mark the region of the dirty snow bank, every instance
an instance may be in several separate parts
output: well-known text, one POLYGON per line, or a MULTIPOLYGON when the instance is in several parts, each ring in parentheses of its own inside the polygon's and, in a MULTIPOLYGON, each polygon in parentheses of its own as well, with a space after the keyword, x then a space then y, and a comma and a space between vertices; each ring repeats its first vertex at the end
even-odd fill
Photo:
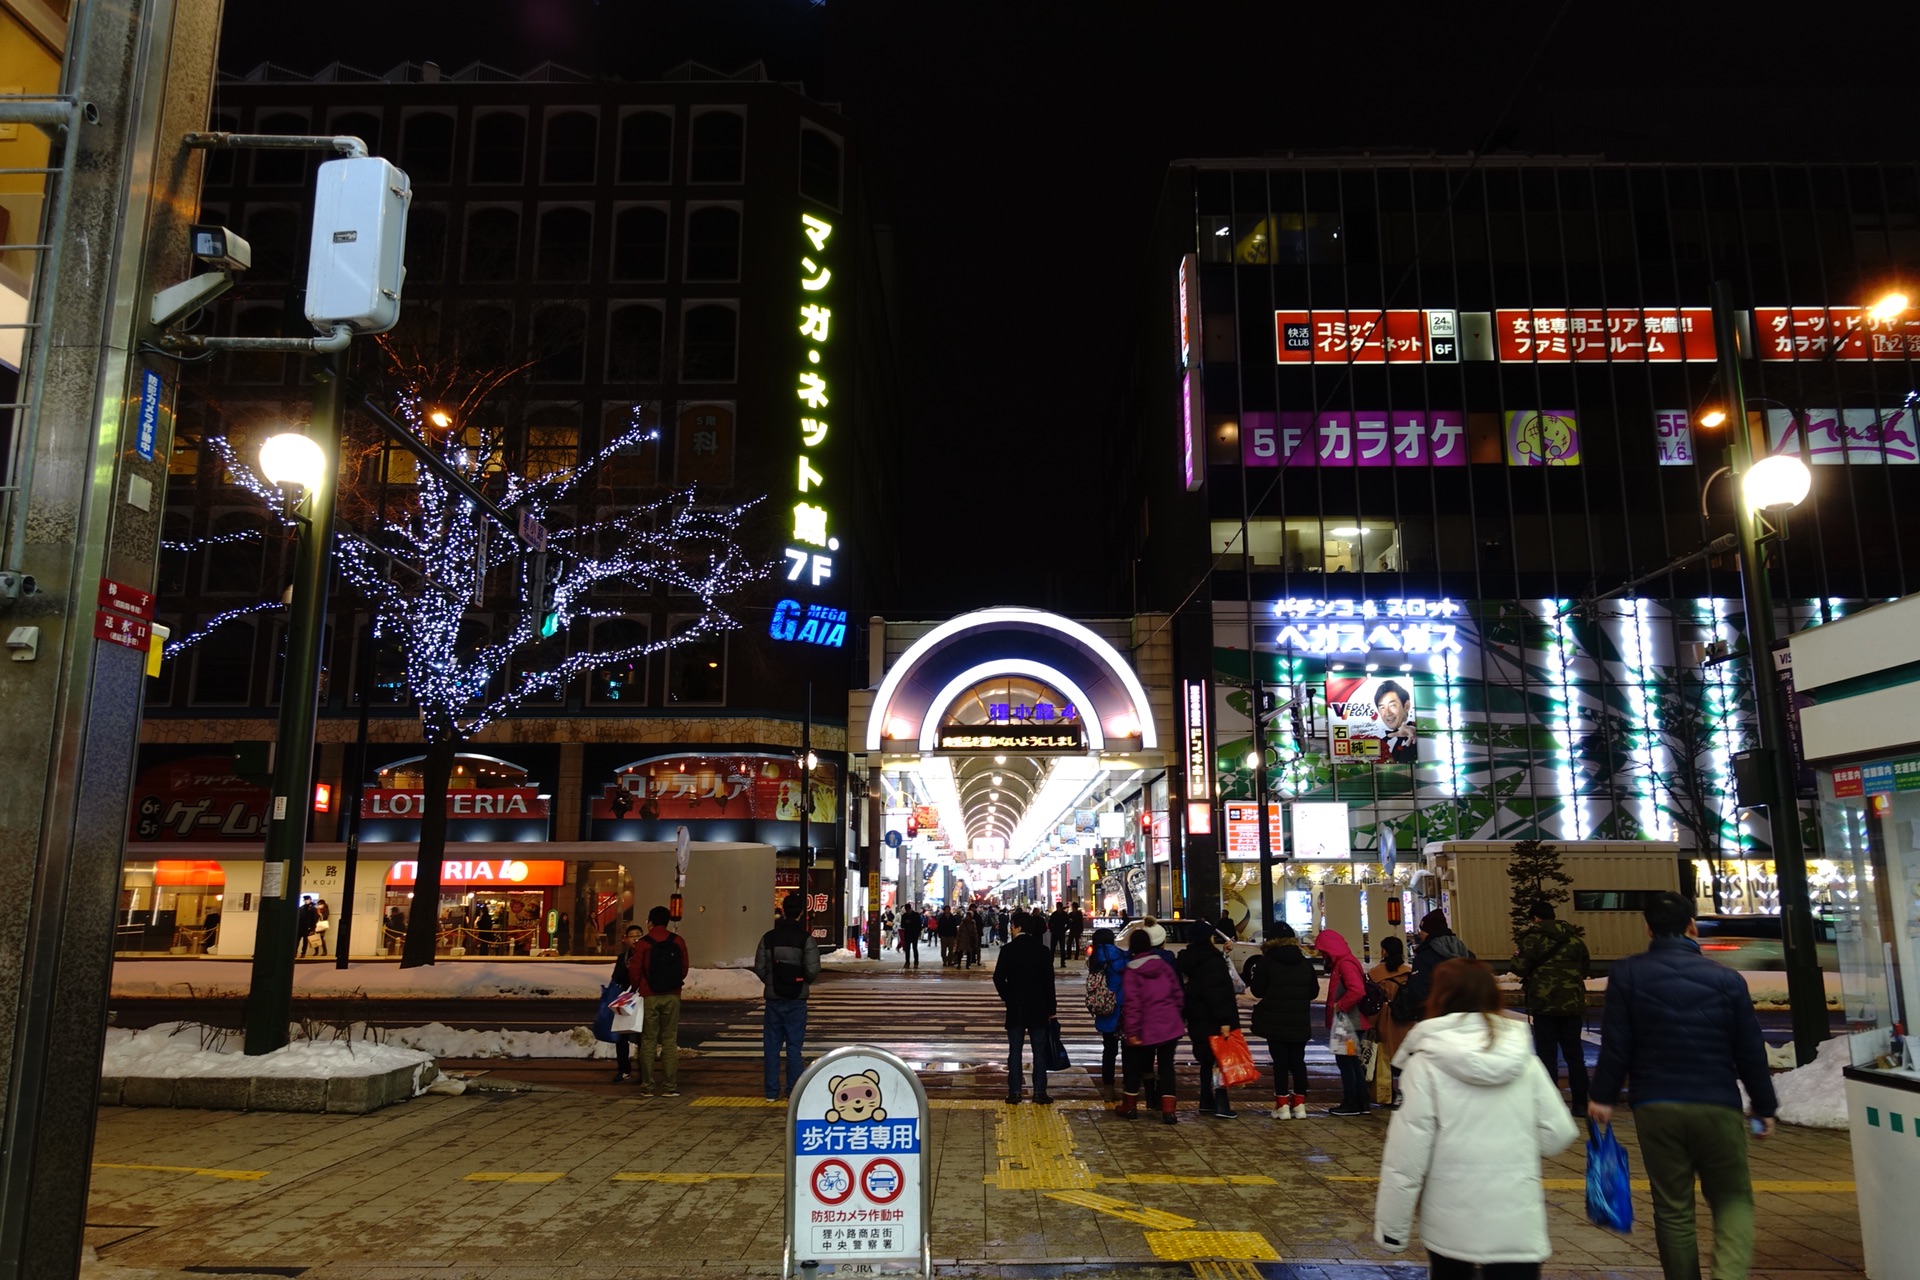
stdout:
POLYGON ((380 1044, 369 1041, 297 1041, 271 1053, 249 1057, 241 1052, 242 1038, 239 1033, 210 1033, 208 1047, 202 1047, 202 1028, 193 1023, 171 1023, 140 1030, 109 1028, 103 1059, 103 1075, 110 1077, 177 1078, 204 1077, 352 1078, 380 1075, 403 1068, 431 1065, 434 1055, 392 1043, 380 1044))

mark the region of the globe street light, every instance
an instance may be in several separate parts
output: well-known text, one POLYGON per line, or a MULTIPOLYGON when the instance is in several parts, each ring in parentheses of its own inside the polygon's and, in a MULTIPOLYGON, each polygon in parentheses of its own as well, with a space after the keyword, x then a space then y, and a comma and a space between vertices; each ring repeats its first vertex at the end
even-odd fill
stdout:
POLYGON ((326 472, 326 456, 320 445, 307 435, 289 432, 274 435, 264 442, 260 451, 261 472, 269 482, 280 487, 297 486, 309 495, 320 488, 326 472))
POLYGON ((1749 510, 1780 515, 1803 502, 1810 491, 1813 477, 1807 465, 1796 456, 1782 454, 1763 458, 1748 468, 1742 480, 1742 495, 1749 510))

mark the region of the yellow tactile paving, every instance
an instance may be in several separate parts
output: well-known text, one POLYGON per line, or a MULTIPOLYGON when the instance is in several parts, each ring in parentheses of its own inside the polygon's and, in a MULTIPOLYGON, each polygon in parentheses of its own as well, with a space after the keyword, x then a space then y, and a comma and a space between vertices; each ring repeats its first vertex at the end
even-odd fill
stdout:
POLYGON ((1092 1188, 1100 1179, 1074 1153, 1073 1135, 1065 1119, 1051 1108, 1026 1106, 1002 1107, 994 1135, 998 1172, 985 1179, 1002 1189, 1056 1190, 1092 1188))
POLYGON ((1190 1262, 1197 1280, 1262 1280, 1260 1271, 1248 1260, 1224 1260, 1204 1259, 1190 1262))
MULTIPOLYGON (((1857 1190, 1855 1181, 1756 1179, 1750 1183, 1754 1193, 1803 1194, 1854 1194, 1857 1190)), ((1543 1188, 1551 1190, 1583 1190, 1587 1184, 1583 1178, 1542 1178, 1543 1188)), ((1350 1183, 1377 1183, 1379 1179, 1373 1175, 1326 1175, 1326 1181, 1350 1183)), ((1631 1179, 1631 1188, 1636 1191, 1650 1191, 1650 1183, 1645 1179, 1631 1179)))
MULTIPOLYGON (((1091 1191, 1059 1191, 1047 1193, 1047 1198, 1067 1203, 1133 1222, 1146 1227, 1158 1229, 1158 1233, 1180 1232, 1197 1225, 1195 1220, 1167 1212, 1139 1206, 1091 1191)), ((1149 1238, 1157 1232, 1148 1231, 1149 1238)))
POLYGON ((131 1170, 174 1173, 219 1179, 248 1181, 259 1180, 267 1176, 269 1171, 221 1169, 136 1163, 93 1162, 92 1168, 131 1170))
POLYGON ((1256 1232, 1174 1231, 1150 1231, 1145 1233, 1147 1243, 1157 1258, 1168 1261, 1192 1261, 1198 1259, 1214 1259, 1252 1261, 1279 1261, 1279 1256, 1265 1237, 1256 1232))

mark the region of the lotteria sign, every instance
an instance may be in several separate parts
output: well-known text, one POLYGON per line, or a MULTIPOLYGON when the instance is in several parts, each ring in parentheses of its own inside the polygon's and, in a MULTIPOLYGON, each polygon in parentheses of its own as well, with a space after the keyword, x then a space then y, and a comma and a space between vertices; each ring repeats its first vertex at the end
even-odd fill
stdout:
MULTIPOLYGON (((553 887, 564 883, 565 862, 556 860, 525 861, 509 859, 473 860, 450 858, 442 862, 441 882, 443 886, 494 885, 505 887, 553 887)), ((399 861, 392 865, 386 877, 386 885, 396 887, 407 887, 416 884, 418 861, 399 861)))
MULTIPOLYGON (((549 801, 533 787, 455 790, 445 796, 446 816, 452 819, 544 818, 549 817, 549 801)), ((361 813, 362 818, 396 818, 418 820, 424 816, 426 805, 425 792, 413 790, 369 789, 363 795, 361 813)))

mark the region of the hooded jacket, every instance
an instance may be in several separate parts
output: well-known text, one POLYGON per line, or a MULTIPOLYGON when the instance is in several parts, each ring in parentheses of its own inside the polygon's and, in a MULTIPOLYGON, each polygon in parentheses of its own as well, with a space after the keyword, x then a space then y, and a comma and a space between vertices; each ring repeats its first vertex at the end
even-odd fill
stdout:
POLYGON ((1318 974, 1297 945, 1288 943, 1265 949, 1248 962, 1247 988, 1258 1000, 1251 1014, 1250 1028, 1253 1035, 1275 1043, 1306 1044, 1312 1040, 1311 1005, 1319 996, 1320 987, 1318 974))
POLYGON ((1183 1014, 1185 1001, 1180 980, 1171 965, 1157 953, 1151 951, 1134 955, 1124 970, 1121 1010, 1121 1024, 1127 1043, 1137 1045, 1156 1045, 1179 1040, 1187 1028, 1183 1014))
POLYGON ((1401 1069, 1402 1104, 1390 1121, 1376 1201, 1375 1240, 1387 1248, 1404 1248, 1409 1241, 1417 1204, 1421 1239, 1428 1251, 1471 1263, 1542 1262, 1552 1254, 1541 1177, 1541 1158, 1564 1150, 1578 1136, 1574 1121, 1533 1051, 1528 1026, 1516 1019, 1463 1012, 1429 1019, 1412 1028, 1393 1064, 1401 1069))
POLYGON ((1112 1012, 1094 1018, 1095 1027, 1104 1036, 1116 1033, 1120 1027, 1125 1003, 1124 972, 1129 957, 1112 943, 1102 943, 1094 948, 1088 960, 1089 968, 1102 970, 1106 976, 1106 981, 1117 1002, 1112 1012))
POLYGON ((1365 996, 1365 972, 1342 934, 1333 929, 1323 929, 1315 936, 1314 947, 1326 958, 1328 965, 1328 991, 1326 1003, 1326 1020, 1330 1028, 1337 1012, 1350 1011, 1356 1025, 1365 1026, 1370 1022, 1357 1012, 1357 1006, 1365 996))

